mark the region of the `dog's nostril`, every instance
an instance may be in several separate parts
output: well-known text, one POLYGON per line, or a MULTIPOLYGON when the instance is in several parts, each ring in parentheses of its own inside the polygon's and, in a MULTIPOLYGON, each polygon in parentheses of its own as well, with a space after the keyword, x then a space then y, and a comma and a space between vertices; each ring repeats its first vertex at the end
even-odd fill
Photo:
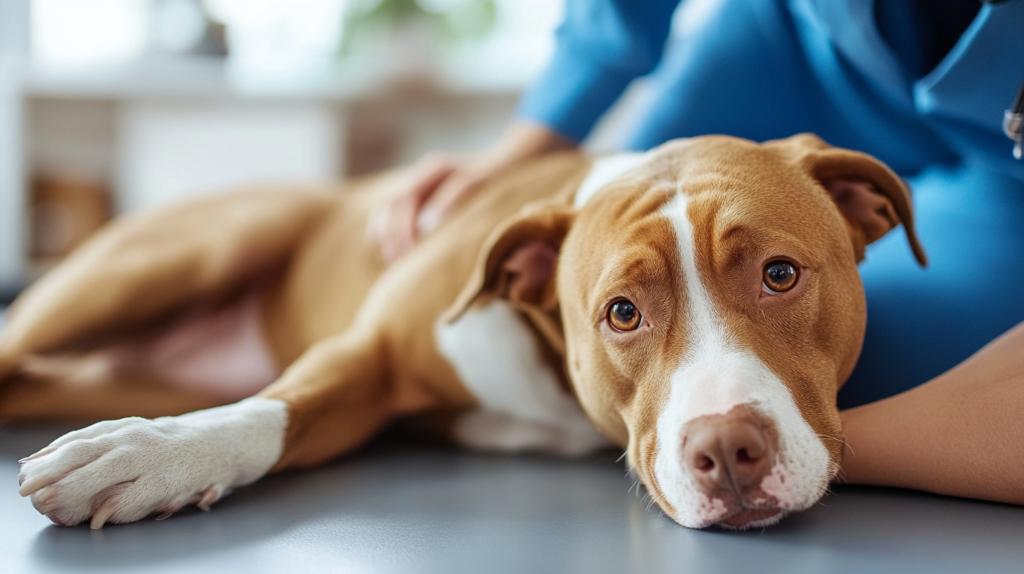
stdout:
POLYGON ((767 446, 761 441, 751 441, 746 445, 736 450, 736 461, 741 464, 748 463, 756 463, 762 459, 767 453, 767 446))
POLYGON ((708 456, 704 455, 699 456, 695 462, 695 468, 700 471, 707 472, 713 470, 715 466, 714 460, 708 456))

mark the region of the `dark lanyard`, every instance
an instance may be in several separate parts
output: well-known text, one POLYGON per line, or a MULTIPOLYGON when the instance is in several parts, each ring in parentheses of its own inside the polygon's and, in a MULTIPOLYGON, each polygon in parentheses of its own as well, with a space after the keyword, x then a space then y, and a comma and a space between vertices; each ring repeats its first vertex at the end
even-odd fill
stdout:
POLYGON ((1003 128, 1004 132, 1010 139, 1014 141, 1013 156, 1020 161, 1024 161, 1024 122, 1024 80, 1021 85, 1014 102, 1013 106, 1005 111, 1003 123, 1003 128))

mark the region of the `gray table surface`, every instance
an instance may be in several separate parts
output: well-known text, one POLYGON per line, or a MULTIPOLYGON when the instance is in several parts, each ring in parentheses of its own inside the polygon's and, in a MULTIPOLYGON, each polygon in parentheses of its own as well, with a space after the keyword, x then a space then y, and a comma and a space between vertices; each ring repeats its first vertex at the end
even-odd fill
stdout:
POLYGON ((150 519, 130 525, 109 526, 100 531, 53 526, 16 493, 17 459, 40 448, 67 429, 50 426, 0 426, 0 572, 33 572, 436 572, 448 574, 467 572, 782 572, 793 574, 808 572, 1024 572, 1024 508, 895 490, 839 487, 818 505, 771 528, 740 533, 718 530, 692 531, 675 524, 641 500, 612 451, 579 461, 542 456, 502 456, 470 453, 443 446, 386 439, 357 454, 315 470, 278 474, 239 490, 214 505, 212 512, 186 511, 160 523, 150 519))

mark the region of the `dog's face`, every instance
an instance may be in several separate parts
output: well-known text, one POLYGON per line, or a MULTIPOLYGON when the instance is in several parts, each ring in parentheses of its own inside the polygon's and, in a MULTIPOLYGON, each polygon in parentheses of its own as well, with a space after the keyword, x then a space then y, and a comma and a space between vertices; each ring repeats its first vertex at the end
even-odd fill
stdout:
POLYGON ((626 448, 630 467, 645 484, 656 503, 678 523, 693 528, 716 524, 740 528, 770 524, 819 500, 837 471, 844 445, 835 394, 854 366, 860 350, 866 319, 864 296, 856 265, 866 245, 902 221, 919 260, 925 261, 914 237, 907 190, 896 176, 871 157, 830 147, 811 135, 759 145, 735 138, 707 137, 671 142, 647 154, 642 163, 602 187, 582 207, 532 214, 509 228, 492 252, 526 284, 505 289, 505 295, 525 305, 551 309, 556 299, 563 323, 568 373, 584 410, 603 433, 626 448), (544 247, 559 241, 556 281, 544 272, 544 247))

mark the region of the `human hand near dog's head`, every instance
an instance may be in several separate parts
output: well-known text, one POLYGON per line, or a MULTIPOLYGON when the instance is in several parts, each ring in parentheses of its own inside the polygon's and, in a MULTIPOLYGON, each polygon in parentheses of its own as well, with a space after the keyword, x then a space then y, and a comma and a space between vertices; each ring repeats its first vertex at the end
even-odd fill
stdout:
POLYGON ((367 230, 368 236, 379 244, 382 258, 390 264, 412 248, 419 238, 433 231, 451 208, 464 198, 472 194, 486 181, 501 170, 501 165, 484 157, 470 156, 459 156, 440 153, 431 153, 424 157, 413 167, 405 190, 391 199, 382 209, 371 215, 367 230))
POLYGON ((367 230, 368 236, 379 244, 382 257, 389 262, 396 260, 413 247, 418 239, 436 229, 455 206, 478 190, 493 178, 528 159, 554 151, 574 147, 573 142, 543 126, 532 124, 514 123, 496 145, 482 153, 463 156, 438 153, 428 154, 413 167, 410 180, 403 191, 390 200, 385 207, 371 217, 367 230))

